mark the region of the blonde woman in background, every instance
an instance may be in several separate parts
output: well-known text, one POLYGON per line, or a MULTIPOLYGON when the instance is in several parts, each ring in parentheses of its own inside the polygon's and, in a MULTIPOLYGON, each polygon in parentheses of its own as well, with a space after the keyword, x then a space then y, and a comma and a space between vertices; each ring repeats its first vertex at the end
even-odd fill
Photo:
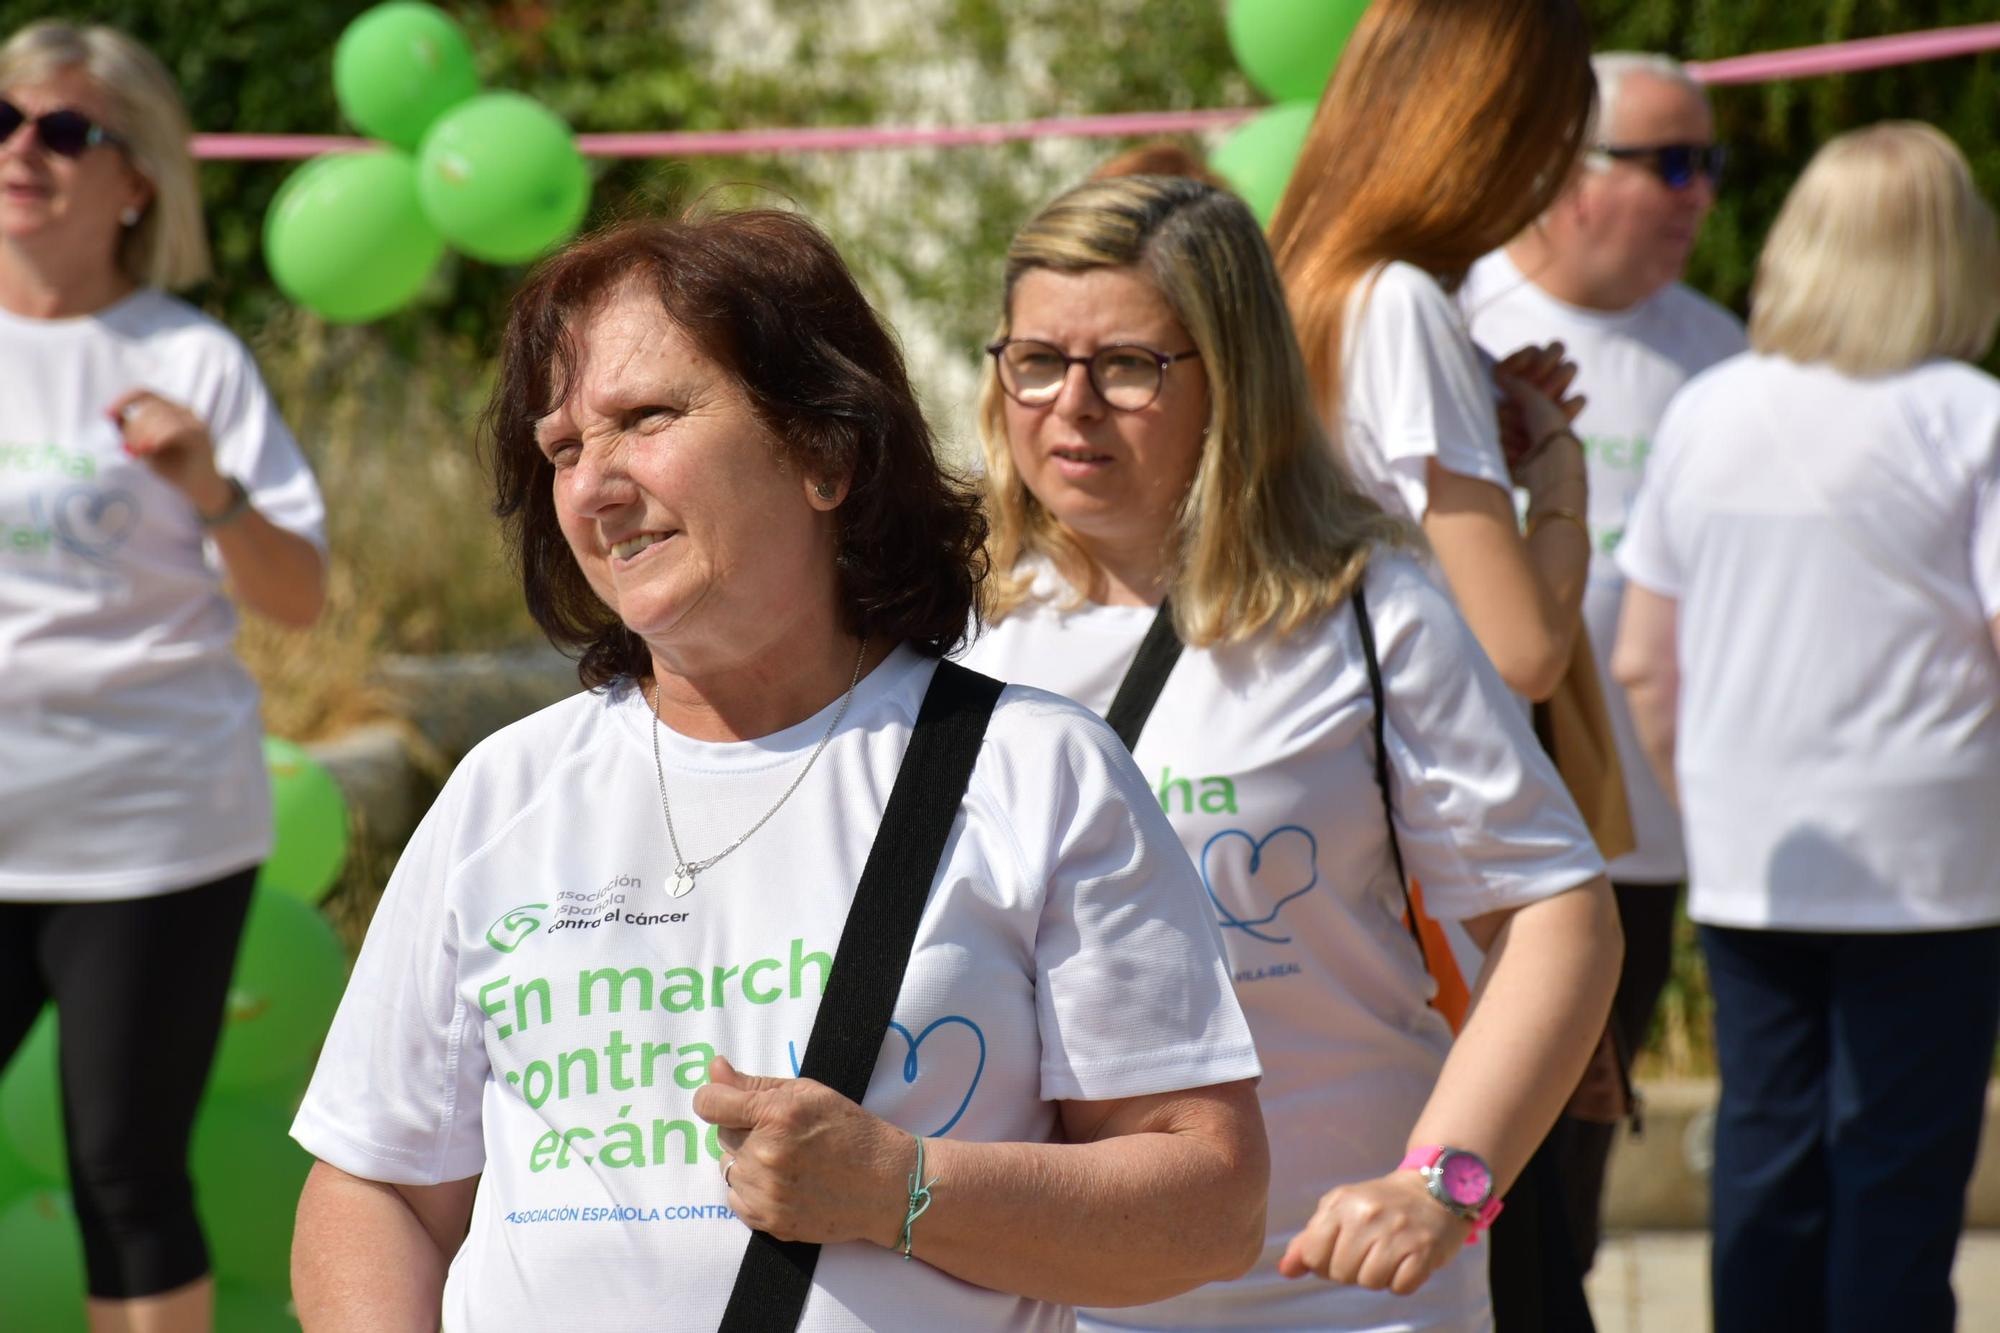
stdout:
POLYGON ((122 33, 52 22, 25 27, 0 48, 0 756, 0 1064, 12 1056, 46 1001, 58 1008, 68 1160, 96 1330, 203 1330, 210 1324, 209 1266, 185 1166, 190 1128, 216 1044, 230 972, 257 867, 270 850, 271 822, 256 688, 232 653, 237 603, 281 623, 303 626, 316 618, 323 596, 322 502, 312 477, 241 342, 168 291, 205 277, 208 259, 186 117, 169 73, 122 33))
POLYGON ((1950 1279, 2000 1018, 2000 508, 2000 382, 1970 364, 1990 350, 2000 312, 2000 238, 1960 151, 1929 125, 1893 122, 1841 136, 1820 150, 1788 198, 1766 244, 1754 289, 1749 350, 1691 381, 1669 408, 1618 560, 1630 580, 1613 662, 1652 760, 1681 798, 1690 861, 1689 892, 1713 983, 1722 1089, 1712 1180, 1714 1326, 1721 1332, 1950 1330, 1956 1317, 1950 1279))
POLYGON ((1608 1010, 1620 949, 1601 858, 1508 691, 1413 551, 1422 539, 1365 497, 1336 461, 1318 424, 1275 272, 1253 216, 1235 196, 1193 180, 1139 175, 1085 185, 1059 198, 1015 237, 981 411, 993 570, 988 630, 967 655, 977 669, 1109 708, 1143 644, 1168 628, 1184 643, 1136 740, 1135 756, 1202 877, 1265 1068, 1259 1088, 1273 1160, 1265 1252, 1249 1275, 1142 1308, 1086 1311, 1091 1328, 1478 1329, 1489 1322, 1485 1244, 1472 1247, 1573 1085, 1608 1010), (1460 920, 1491 951, 1467 1027, 1458 1042, 1428 1001, 1431 983, 1402 918, 1405 863, 1440 915, 1460 920), (1378 710, 1370 680, 1371 634, 1384 697, 1378 710))

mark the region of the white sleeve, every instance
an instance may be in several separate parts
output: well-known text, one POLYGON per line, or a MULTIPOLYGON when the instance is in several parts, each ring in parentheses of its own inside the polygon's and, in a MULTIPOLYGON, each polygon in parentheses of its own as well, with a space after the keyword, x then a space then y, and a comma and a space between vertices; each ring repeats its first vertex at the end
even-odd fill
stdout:
POLYGON ((1629 581, 1662 596, 1679 599, 1682 595, 1684 572, 1681 560, 1671 540, 1669 517, 1681 444, 1697 411, 1685 389, 1669 403, 1655 435, 1654 447, 1647 460, 1625 529, 1614 554, 1615 563, 1629 581))
POLYGON ((422 822, 401 858, 377 909, 291 1133, 314 1156, 360 1178, 422 1186, 476 1175, 483 1169, 482 1100, 490 1072, 481 1036, 482 1012, 462 999, 457 990, 458 924, 447 893, 455 817, 465 783, 450 783, 422 822))
POLYGON ((204 414, 214 440, 218 470, 242 482, 258 512, 275 526, 303 537, 324 553, 326 549, 324 504, 319 488, 300 448, 284 422, 247 348, 230 338, 232 353, 204 414))
POLYGON ((1985 451, 1986 469, 1973 481, 1970 564, 1972 579, 1984 615, 1989 621, 2000 616, 2000 417, 1991 424, 1995 437, 1985 451))
POLYGON ((1041 1097, 1050 1100, 1106 1100, 1254 1078, 1262 1072, 1228 974, 1221 940, 1198 874, 1125 747, 1101 721, 1063 700, 1060 715, 1032 717, 1041 736, 982 773, 975 783, 1008 813, 1024 874, 1039 879, 1043 904, 1034 950, 1041 1057, 1041 1097))
POLYGON ((1344 418, 1357 422, 1378 451, 1410 513, 1421 520, 1428 510, 1428 462, 1434 458, 1445 471, 1490 482, 1511 493, 1512 484, 1500 445, 1496 400, 1491 378, 1454 302, 1428 274, 1407 263, 1392 263, 1367 279, 1355 302, 1343 363, 1344 418))
POLYGON ((1368 586, 1387 703, 1385 719, 1397 824, 1409 875, 1421 885, 1426 907, 1439 920, 1461 919, 1549 897, 1604 873, 1604 862, 1551 760, 1532 731, 1527 710, 1500 679, 1448 598, 1414 569, 1402 568, 1371 575, 1368 586))

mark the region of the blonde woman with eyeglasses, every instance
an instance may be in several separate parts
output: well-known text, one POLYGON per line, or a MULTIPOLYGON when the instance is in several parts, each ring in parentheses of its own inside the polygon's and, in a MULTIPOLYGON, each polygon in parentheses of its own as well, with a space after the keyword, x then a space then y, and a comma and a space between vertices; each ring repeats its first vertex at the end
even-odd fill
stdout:
POLYGON ((169 292, 204 278, 208 263, 187 120, 171 77, 153 56, 116 30, 46 21, 19 31, 0 48, 0 756, 0 1063, 11 1057, 46 1001, 57 1007, 70 1172, 96 1329, 206 1330, 213 1297, 185 1164, 190 1128, 216 1043, 230 971, 258 865, 272 845, 257 689, 232 652, 237 604, 288 626, 311 623, 324 597, 322 504, 315 482, 242 343, 169 292))
MULTIPOLYGON (((1601 859, 1516 703, 1416 554, 1421 536, 1367 499, 1334 458, 1318 423, 1276 274, 1253 215, 1235 196, 1191 179, 1138 176, 1086 184, 1056 200, 1018 234, 1008 253, 1001 325, 980 405, 993 569, 987 630, 968 655, 981 671, 1066 694, 1102 712, 1125 739, 1201 876, 1265 1070, 1259 1089, 1273 1160, 1265 1250, 1249 1275, 1142 1308, 1086 1311, 1088 1328, 1476 1329, 1490 1323, 1483 1230, 1580 1073, 1609 1005, 1619 942, 1601 859), (1465 1033, 1454 1045, 1404 915, 1403 872, 1421 879, 1432 912, 1461 921, 1492 950, 1465 1033)), ((1159 1000, 1135 986, 1135 1008, 1159 1000)))

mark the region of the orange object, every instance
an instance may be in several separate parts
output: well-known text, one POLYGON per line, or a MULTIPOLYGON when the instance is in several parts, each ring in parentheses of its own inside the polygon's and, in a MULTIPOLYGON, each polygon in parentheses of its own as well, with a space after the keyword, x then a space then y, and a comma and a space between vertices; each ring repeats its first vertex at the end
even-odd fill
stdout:
POLYGON ((1425 912, 1421 885, 1413 879, 1409 883, 1411 910, 1415 913, 1417 929, 1422 941, 1428 968, 1436 984, 1436 992, 1430 1002, 1446 1019, 1454 1035, 1462 1031, 1470 1005, 1470 992, 1451 947, 1440 924, 1425 912))

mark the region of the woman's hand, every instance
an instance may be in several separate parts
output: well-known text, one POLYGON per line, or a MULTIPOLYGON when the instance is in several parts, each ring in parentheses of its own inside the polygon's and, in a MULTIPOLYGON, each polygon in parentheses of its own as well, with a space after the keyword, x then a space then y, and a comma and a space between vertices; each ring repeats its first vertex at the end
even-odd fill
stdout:
POLYGON ((213 515, 228 507, 232 494, 215 465, 213 441, 206 423, 186 406, 145 389, 135 389, 120 396, 108 409, 108 415, 121 432, 126 452, 144 462, 156 475, 185 494, 199 515, 213 515))
POLYGON ((695 1092, 694 1113, 719 1127, 729 1206, 746 1223, 779 1239, 826 1243, 866 1240, 889 1248, 898 1241, 908 1198, 908 1177, 916 1159, 913 1137, 817 1081, 744 1075, 718 1055, 709 1065, 710 1082, 695 1092))
POLYGON ((1472 1226, 1432 1199, 1422 1175, 1414 1170, 1400 1170, 1377 1179, 1339 1187, 1324 1196, 1306 1228, 1293 1238, 1277 1267, 1282 1277, 1297 1278, 1312 1274, 1347 1284, 1409 1296, 1462 1249, 1472 1226))

